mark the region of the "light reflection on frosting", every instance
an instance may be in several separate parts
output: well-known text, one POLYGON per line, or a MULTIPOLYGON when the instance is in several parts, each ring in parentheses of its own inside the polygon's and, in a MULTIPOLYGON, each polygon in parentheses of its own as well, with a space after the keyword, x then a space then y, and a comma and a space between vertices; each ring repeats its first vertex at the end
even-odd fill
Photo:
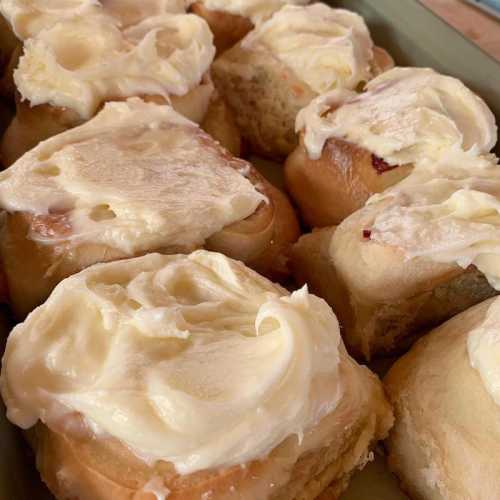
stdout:
POLYGON ((143 459, 152 462, 160 459, 172 462, 180 473, 244 463, 265 456, 285 439, 294 434, 302 435, 336 407, 341 391, 338 382, 339 349, 341 345, 338 322, 327 304, 304 289, 291 294, 235 261, 211 252, 198 251, 190 255, 167 256, 152 254, 139 258, 94 266, 61 282, 44 305, 38 308, 11 333, 3 360, 1 386, 10 421, 24 428, 32 427, 40 419, 49 425, 75 410, 84 415, 93 428, 119 439, 143 459))

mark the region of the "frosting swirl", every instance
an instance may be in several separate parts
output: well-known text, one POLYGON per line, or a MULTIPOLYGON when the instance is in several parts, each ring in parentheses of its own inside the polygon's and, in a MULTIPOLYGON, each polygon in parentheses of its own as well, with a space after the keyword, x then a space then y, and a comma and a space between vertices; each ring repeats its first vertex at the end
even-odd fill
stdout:
POLYGON ((191 251, 226 226, 250 216, 266 199, 244 175, 249 163, 231 157, 195 124, 182 117, 169 106, 160 106, 133 98, 125 102, 108 103, 98 115, 83 125, 51 138, 27 153, 8 169, 0 173, 0 206, 9 212, 22 211, 37 215, 60 215, 66 229, 60 235, 33 233, 30 238, 48 244, 69 241, 76 243, 87 241, 104 244, 128 254, 162 248, 174 248, 178 251, 191 251))
POLYGON ((69 108, 76 111, 83 119, 89 119, 104 101, 135 96, 156 95, 166 97, 173 95, 184 95, 200 84, 203 76, 208 70, 215 54, 212 35, 206 22, 198 16, 190 14, 164 14, 149 17, 127 28, 120 28, 113 17, 105 15, 97 16, 76 16, 57 23, 39 33, 25 42, 24 53, 14 74, 15 83, 23 99, 29 100, 32 106, 48 103, 54 106, 69 108))
POLYGON ((367 27, 361 16, 343 9, 334 9, 322 3, 317 3, 309 6, 299 6, 287 5, 273 15, 271 19, 261 24, 247 35, 242 42, 242 47, 256 49, 261 48, 269 51, 295 72, 300 79, 309 85, 312 90, 320 94, 336 88, 355 88, 359 83, 371 79, 371 63, 373 56, 373 44, 367 27))
POLYGON ((72 412, 79 412, 96 432, 103 432, 120 440, 143 459, 152 462, 160 459, 173 463, 179 473, 185 474, 204 469, 240 464, 263 457, 289 436, 307 431, 335 408, 341 394, 338 382, 339 349, 341 345, 338 322, 327 304, 304 289, 291 294, 237 262, 215 253, 198 251, 190 255, 167 256, 151 254, 139 258, 94 266, 61 282, 44 305, 38 308, 11 332, 3 360, 1 388, 10 421, 24 428, 32 427, 39 419, 50 425, 72 412))
POLYGON ((430 69, 420 68, 393 68, 367 83, 365 92, 359 95, 345 90, 335 90, 328 94, 319 97, 299 113, 297 120, 297 130, 305 130, 304 141, 310 157, 316 159, 320 158, 325 142, 331 137, 342 139, 363 147, 393 165, 416 163, 422 160, 437 160, 447 155, 470 151, 475 154, 488 153, 496 142, 497 133, 494 116, 482 99, 471 91, 458 79, 441 75, 430 69))

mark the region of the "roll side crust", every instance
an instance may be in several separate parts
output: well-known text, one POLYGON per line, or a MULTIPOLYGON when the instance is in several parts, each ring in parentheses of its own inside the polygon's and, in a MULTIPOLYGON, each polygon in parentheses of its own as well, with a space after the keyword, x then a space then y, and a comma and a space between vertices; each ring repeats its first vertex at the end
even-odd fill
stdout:
MULTIPOLYGON (((73 429, 71 434, 62 427, 55 431, 40 423, 28 433, 36 454, 37 466, 44 480, 57 498, 77 498, 81 500, 131 499, 140 500, 152 500, 154 496, 146 491, 145 485, 153 479, 159 480, 169 492, 169 500, 199 500, 209 492, 214 500, 229 498, 268 498, 272 500, 313 500, 331 483, 332 499, 337 498, 347 485, 351 473, 366 462, 369 449, 378 440, 386 436, 393 420, 392 413, 378 379, 367 370, 344 357, 339 376, 354 379, 336 410, 322 420, 316 428, 305 436, 304 450, 311 445, 312 449, 301 454, 296 462, 298 439, 293 436, 274 449, 266 459, 222 469, 199 472, 182 476, 177 474, 171 463, 159 462, 152 468, 138 459, 123 445, 113 439, 96 439, 85 432, 75 433, 78 424, 66 422, 73 429), (317 442, 323 443, 318 449, 312 444, 317 442)), ((76 414, 73 419, 79 421, 76 414)))
POLYGON ((207 111, 201 125, 202 128, 232 154, 237 157, 243 157, 243 147, 241 134, 237 125, 235 116, 232 110, 219 95, 210 101, 207 111))
POLYGON ((292 264, 294 275, 299 282, 307 282, 313 291, 329 302, 338 316, 341 324, 343 337, 351 352, 364 359, 370 359, 377 354, 390 354, 404 350, 425 330, 435 326, 470 307, 497 294, 482 273, 472 266, 464 270, 457 265, 439 263, 423 258, 406 259, 403 253, 397 249, 376 243, 363 237, 363 226, 359 211, 336 228, 328 228, 303 236, 292 249, 292 264))
POLYGON ((286 160, 284 172, 287 189, 298 207, 301 215, 306 223, 312 227, 322 227, 336 225, 364 205, 370 196, 383 191, 399 182, 411 173, 413 168, 410 164, 393 168, 380 168, 378 159, 369 151, 352 143, 331 137, 326 143, 320 158, 316 160, 311 159, 304 144, 304 137, 302 133, 299 145, 286 160))
POLYGON ((212 74, 216 87, 221 95, 234 111, 237 123, 245 140, 253 152, 274 159, 281 159, 291 153, 297 145, 297 138, 295 132, 295 119, 298 111, 304 107, 317 95, 287 67, 266 50, 247 50, 238 44, 215 60, 212 69, 212 74))
POLYGON ((485 388, 477 371, 470 366, 467 350, 467 337, 469 332, 481 323, 492 300, 488 300, 455 317, 417 342, 413 348, 392 367, 385 379, 385 386, 395 410, 396 424, 386 443, 389 453, 389 466, 399 476, 403 488, 416 500, 485 500, 500 498, 500 463, 495 459, 500 449, 500 433, 499 408, 485 388))
POLYGON ((201 2, 196 2, 191 7, 191 11, 204 19, 209 26, 214 36, 214 44, 219 54, 232 47, 243 38, 246 34, 252 30, 254 26, 250 19, 243 16, 232 14, 227 12, 207 9, 201 2))
MULTIPOLYGON (((140 255, 129 255, 120 250, 106 245, 89 242, 71 242, 71 227, 65 214, 36 215, 26 212, 5 213, 0 242, 0 255, 8 289, 9 299, 17 317, 22 318, 47 298, 54 287, 63 279, 91 265, 140 255), (41 238, 52 240, 52 243, 43 242, 41 238)), ((268 203, 262 202, 252 215, 243 220, 228 226, 207 240, 206 247, 243 261, 260 272, 276 279, 283 278, 289 275, 289 248, 299 235, 299 227, 294 211, 285 195, 271 185, 255 170, 251 169, 248 177, 268 199, 268 203)), ((147 251, 167 254, 191 252, 196 248, 172 247, 154 248, 147 251)))

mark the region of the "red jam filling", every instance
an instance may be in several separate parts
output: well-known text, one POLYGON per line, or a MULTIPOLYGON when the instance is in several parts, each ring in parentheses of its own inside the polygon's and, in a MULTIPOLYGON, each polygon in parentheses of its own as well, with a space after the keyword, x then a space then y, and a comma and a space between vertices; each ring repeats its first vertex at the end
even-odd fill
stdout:
POLYGON ((381 174, 387 171, 393 170, 393 169, 398 167, 398 165, 393 166, 387 163, 386 161, 379 157, 374 154, 371 155, 372 166, 374 167, 378 174, 381 174))

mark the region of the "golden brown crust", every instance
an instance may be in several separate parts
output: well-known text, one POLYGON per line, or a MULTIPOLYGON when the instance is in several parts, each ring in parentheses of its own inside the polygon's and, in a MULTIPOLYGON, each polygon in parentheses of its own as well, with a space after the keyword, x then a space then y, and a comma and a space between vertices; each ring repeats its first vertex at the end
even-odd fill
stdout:
POLYGON ((201 125, 202 129, 204 130, 216 140, 232 154, 237 157, 242 157, 243 149, 241 134, 237 125, 234 114, 231 109, 220 96, 216 96, 210 101, 209 106, 201 125))
POLYGON ((392 367, 384 381, 388 395, 394 406, 396 419, 395 426, 386 443, 389 453, 389 465, 399 477, 405 490, 416 500, 459 500, 500 498, 500 463, 494 459, 500 449, 500 431, 499 408, 486 390, 477 371, 471 367, 467 352, 467 334, 484 320, 491 299, 455 317, 417 342, 410 351, 392 367))
POLYGON ((297 144, 297 138, 295 132, 295 119, 298 111, 307 105, 317 95, 288 68, 270 53, 262 50, 247 50, 238 44, 218 58, 212 66, 212 74, 216 88, 234 112, 238 126, 245 140, 253 152, 270 158, 281 159, 293 151, 297 144))
POLYGON ((397 249, 376 243, 363 236, 364 220, 370 210, 363 210, 354 214, 336 228, 326 228, 302 237, 292 249, 292 264, 294 275, 299 282, 307 282, 313 291, 324 298, 331 304, 341 323, 344 340, 354 354, 367 360, 376 354, 397 352, 403 350, 423 331, 496 294, 482 273, 472 266, 465 270, 454 264, 437 263, 425 258, 406 260, 402 252, 397 249))
MULTIPOLYGON (((30 439, 36 451, 37 465, 43 479, 58 499, 77 498, 81 500, 134 499, 152 500, 153 496, 144 491, 144 485, 153 478, 159 478, 170 492, 167 500, 202 500, 211 491, 210 499, 237 498, 284 500, 307 500, 315 498, 332 482, 337 495, 346 487, 351 473, 365 462, 369 448, 386 435, 392 424, 393 416, 378 379, 367 370, 344 357, 339 376, 348 384, 337 409, 323 420, 312 432, 306 435, 303 450, 309 443, 322 442, 322 447, 309 451, 304 451, 295 463, 295 457, 299 449, 297 439, 292 436, 274 450, 266 459, 213 471, 202 471, 184 476, 177 475, 171 463, 162 462, 150 467, 130 453, 123 445, 113 439, 97 439, 85 432, 74 434, 78 424, 70 423, 73 434, 64 429, 52 430, 40 423, 30 434, 30 439)), ((80 420, 76 414, 73 419, 80 420)))
POLYGON ((397 183, 411 173, 412 166, 407 165, 394 168, 380 167, 380 162, 366 149, 336 138, 330 138, 326 143, 320 158, 316 161, 310 158, 303 141, 303 134, 301 134, 300 143, 293 153, 287 159, 284 170, 286 186, 306 223, 313 227, 324 227, 338 224, 348 216, 363 206, 372 194, 380 192, 397 183))
POLYGON ((232 47, 244 37, 247 33, 253 29, 253 24, 248 18, 222 11, 215 11, 207 9, 202 3, 196 2, 191 7, 191 11, 204 19, 209 26, 214 36, 214 44, 219 54, 232 47))

